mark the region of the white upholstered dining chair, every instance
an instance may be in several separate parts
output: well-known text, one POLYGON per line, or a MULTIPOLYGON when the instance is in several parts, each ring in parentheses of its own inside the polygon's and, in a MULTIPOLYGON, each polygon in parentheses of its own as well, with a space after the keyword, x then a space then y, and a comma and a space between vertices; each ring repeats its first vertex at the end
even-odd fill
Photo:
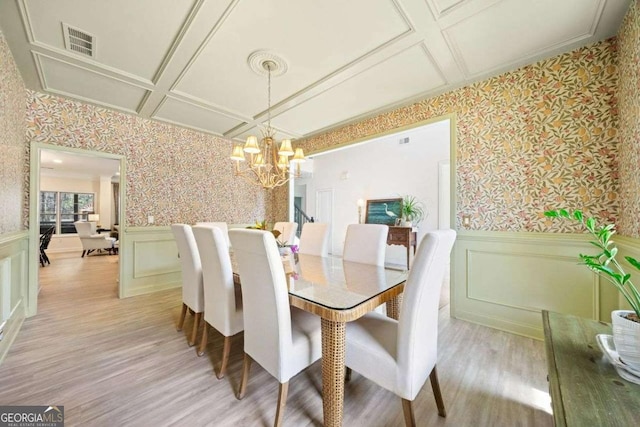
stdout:
POLYGON ((327 223, 309 223, 311 222, 303 224, 299 247, 299 253, 304 254, 320 256, 328 256, 329 236, 329 228, 327 223))
POLYGON ((97 233, 96 228, 96 222, 92 221, 77 221, 73 223, 83 247, 82 258, 95 250, 105 249, 106 250, 113 251, 116 239, 104 234, 97 233))
POLYGON ((179 256, 181 262, 182 276, 182 299, 183 301, 182 310, 177 328, 178 332, 182 330, 188 308, 194 315, 194 321, 191 336, 188 341, 189 345, 192 346, 196 343, 197 337, 197 333, 204 308, 204 297, 202 271, 200 257, 191 226, 186 224, 173 224, 171 227, 177 244, 179 256))
POLYGON ((348 261, 383 266, 385 261, 386 244, 389 226, 380 224, 350 224, 347 228, 343 252, 343 260, 348 261))
POLYGON ((228 247, 230 247, 230 242, 228 234, 228 226, 226 222, 198 222, 197 221, 196 226, 213 226, 219 228, 222 232, 228 247))
POLYGON ((216 374, 218 379, 224 378, 230 351, 231 337, 243 330, 242 299, 234 284, 233 274, 228 244, 223 231, 218 227, 206 225, 193 226, 193 232, 199 252, 202 268, 204 295, 204 319, 203 332, 197 356, 203 356, 207 344, 208 336, 208 324, 225 336, 220 370, 216 374))
POLYGON ((274 236, 270 232, 255 230, 232 229, 229 233, 237 263, 241 282, 244 311, 244 362, 242 379, 237 397, 242 400, 246 391, 251 363, 253 359, 280 382, 276 416, 274 425, 279 426, 282 422, 287 396, 289 379, 321 358, 321 333, 319 317, 290 306, 285 273, 274 236))
POLYGON ((277 239, 280 245, 291 245, 295 244, 296 236, 298 225, 296 222, 276 222, 274 225, 273 230, 277 230, 281 233, 277 239))
POLYGON ((419 246, 415 260, 405 285, 402 305, 399 320, 394 320, 374 311, 353 322, 346 323, 346 366, 368 378, 377 384, 402 398, 406 426, 415 426, 415 420, 412 403, 429 376, 439 415, 445 418, 446 412, 439 386, 436 369, 437 355, 438 309, 440 290, 456 234, 454 230, 440 230, 426 234, 419 246))

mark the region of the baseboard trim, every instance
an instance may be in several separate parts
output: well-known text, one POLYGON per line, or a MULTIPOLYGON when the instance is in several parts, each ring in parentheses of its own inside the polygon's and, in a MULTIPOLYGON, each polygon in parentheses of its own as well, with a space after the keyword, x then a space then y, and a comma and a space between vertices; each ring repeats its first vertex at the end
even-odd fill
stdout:
POLYGON ((0 344, 0 363, 1 365, 13 343, 17 337, 25 319, 25 313, 22 300, 7 321, 5 327, 4 336, 0 344))
POLYGON ((496 329, 538 340, 542 340, 543 338, 542 318, 540 318, 540 328, 535 328, 525 324, 504 319, 465 311, 458 311, 455 315, 451 314, 451 316, 456 318, 496 329))
POLYGON ((126 290, 122 297, 126 298, 157 292, 163 291, 171 289, 180 288, 182 285, 181 280, 176 282, 170 282, 162 284, 157 284, 145 286, 136 287, 126 290))

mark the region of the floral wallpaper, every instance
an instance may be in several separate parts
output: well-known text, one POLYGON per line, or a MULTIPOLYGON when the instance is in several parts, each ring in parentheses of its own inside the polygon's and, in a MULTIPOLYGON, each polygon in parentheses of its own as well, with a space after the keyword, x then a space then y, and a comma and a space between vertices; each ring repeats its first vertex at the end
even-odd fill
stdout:
POLYGON ((0 235, 24 229, 25 218, 22 213, 23 195, 27 188, 24 178, 24 172, 27 167, 27 159, 24 148, 25 116, 25 87, 9 48, 4 38, 0 32, 0 235))
POLYGON ((618 33, 619 52, 619 83, 618 87, 620 110, 619 120, 620 142, 619 148, 620 198, 620 216, 618 230, 621 234, 633 237, 640 238, 640 5, 638 1, 633 1, 626 15, 618 33))
MULTIPOLYGON (((308 153, 356 140, 446 114, 455 113, 457 129, 457 228, 461 228, 462 214, 471 215, 471 229, 498 231, 569 232, 579 230, 569 222, 549 220, 542 215, 545 210, 558 207, 579 208, 601 219, 615 221, 619 213, 617 148, 618 110, 616 92, 618 79, 616 38, 613 38, 526 66, 517 70, 388 112, 299 142, 308 153)), ((279 191, 274 212, 286 212, 286 195, 279 191)))
POLYGON ((28 140, 63 146, 123 155, 126 160, 126 226, 147 226, 147 215, 154 215, 154 226, 169 225, 176 222, 193 223, 200 221, 224 221, 232 223, 249 223, 265 217, 267 196, 263 190, 234 176, 232 163, 229 159, 231 144, 229 140, 67 99, 27 90, 26 135, 28 140))

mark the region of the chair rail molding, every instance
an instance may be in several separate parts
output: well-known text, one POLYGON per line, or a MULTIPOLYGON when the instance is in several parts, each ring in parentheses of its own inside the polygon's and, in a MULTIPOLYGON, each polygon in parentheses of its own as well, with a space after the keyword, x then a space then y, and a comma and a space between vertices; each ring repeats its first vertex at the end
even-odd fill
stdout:
MULTIPOLYGON (((513 232, 495 232, 459 230, 453 254, 453 268, 451 294, 451 316, 522 335, 542 339, 543 333, 540 313, 542 309, 610 322, 610 312, 621 305, 617 290, 578 262, 580 253, 592 253, 595 249, 589 244, 590 236, 586 234, 513 232)), ((615 239, 622 254, 640 254, 640 240, 620 236, 615 239)))

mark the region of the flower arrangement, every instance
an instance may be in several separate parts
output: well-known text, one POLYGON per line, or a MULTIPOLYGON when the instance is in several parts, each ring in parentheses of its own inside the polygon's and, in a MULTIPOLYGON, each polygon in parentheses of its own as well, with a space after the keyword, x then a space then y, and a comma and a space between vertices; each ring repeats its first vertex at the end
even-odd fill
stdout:
POLYGON ((279 247, 283 247, 286 246, 286 242, 281 242, 277 239, 281 234, 282 233, 278 230, 269 230, 266 220, 264 220, 260 221, 256 220, 255 224, 246 228, 250 229, 254 229, 267 231, 271 231, 271 232, 274 236, 279 247))
MULTIPOLYGON (((631 273, 626 273, 616 258, 618 250, 611 238, 615 233, 615 226, 611 224, 598 226, 594 218, 590 217, 585 219, 582 212, 578 210, 571 212, 564 209, 545 211, 544 216, 555 218, 563 218, 580 222, 595 239, 589 242, 594 246, 598 248, 600 252, 596 255, 588 255, 580 254, 579 257, 583 264, 596 273, 601 274, 615 286, 635 312, 635 316, 629 314, 627 318, 636 322, 640 322, 640 293, 631 280, 631 273)), ((625 256, 626 261, 636 269, 640 271, 640 262, 629 256, 625 256)))

